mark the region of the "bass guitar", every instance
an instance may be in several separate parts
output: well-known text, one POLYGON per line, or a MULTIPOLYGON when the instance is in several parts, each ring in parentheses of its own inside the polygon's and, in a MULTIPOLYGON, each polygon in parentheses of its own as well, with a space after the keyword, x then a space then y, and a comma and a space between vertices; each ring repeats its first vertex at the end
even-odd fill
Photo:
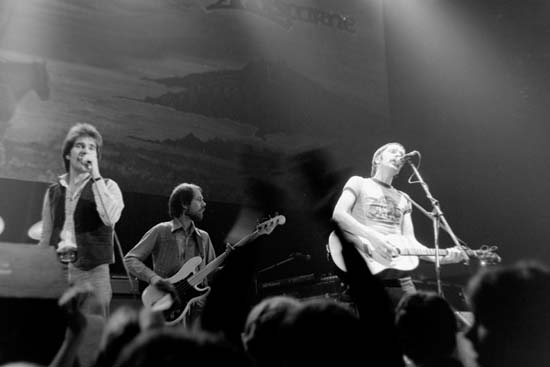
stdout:
POLYGON ((200 288, 199 286, 206 277, 222 265, 231 251, 236 248, 244 245, 254 240, 258 237, 265 234, 270 234, 277 226, 282 225, 286 222, 286 218, 280 214, 257 225, 254 231, 246 236, 234 245, 228 247, 224 252, 209 263, 202 269, 196 273, 197 267, 201 264, 202 258, 198 256, 189 259, 180 269, 177 273, 167 280, 173 284, 179 298, 177 303, 171 295, 151 285, 147 286, 143 292, 141 297, 144 306, 153 310, 162 311, 167 325, 173 325, 179 323, 187 313, 191 302, 197 298, 206 295, 210 289, 209 287, 200 288))
MULTIPOLYGON (((405 271, 409 271, 415 269, 419 264, 418 256, 436 256, 436 250, 431 248, 413 247, 407 246, 404 237, 400 236, 391 236, 390 242, 396 244, 397 255, 393 256, 391 260, 387 260, 374 248, 370 246, 371 252, 358 251, 365 261, 372 274, 376 274, 388 269, 395 269, 405 271)), ((468 256, 477 258, 484 264, 491 264, 498 263, 502 260, 499 255, 495 253, 497 246, 482 246, 479 250, 465 249, 468 256)), ((328 246, 331 258, 335 265, 342 271, 347 271, 342 256, 342 245, 337 235, 333 231, 329 237, 328 246)), ((439 249, 438 253, 441 257, 447 255, 449 251, 446 249, 439 249)), ((362 243, 369 244, 368 240, 361 237, 357 236, 362 243)))

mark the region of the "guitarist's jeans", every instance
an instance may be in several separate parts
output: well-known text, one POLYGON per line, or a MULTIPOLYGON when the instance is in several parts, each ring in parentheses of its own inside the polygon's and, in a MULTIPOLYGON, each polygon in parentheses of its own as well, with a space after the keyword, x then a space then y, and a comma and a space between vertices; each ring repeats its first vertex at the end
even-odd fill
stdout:
MULTIPOLYGON (((411 277, 407 272, 392 269, 388 269, 375 275, 383 284, 394 308, 395 308, 404 294, 415 293, 416 289, 411 277)), ((346 286, 349 284, 347 274, 341 270, 337 266, 333 266, 334 271, 346 286)))

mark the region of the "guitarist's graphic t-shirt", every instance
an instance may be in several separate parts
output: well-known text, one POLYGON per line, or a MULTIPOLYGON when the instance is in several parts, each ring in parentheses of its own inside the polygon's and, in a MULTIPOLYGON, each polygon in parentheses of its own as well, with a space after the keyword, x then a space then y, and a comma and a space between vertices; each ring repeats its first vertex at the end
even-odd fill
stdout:
POLYGON ((352 176, 344 186, 344 190, 350 190, 356 196, 356 201, 352 209, 351 215, 361 223, 383 234, 401 234, 403 216, 412 210, 411 203, 406 194, 394 188, 387 188, 377 183, 370 178, 365 178, 357 176, 352 176))
MULTIPOLYGON (((370 178, 365 178, 357 176, 352 176, 344 186, 344 190, 350 190, 355 195, 356 200, 351 212, 352 216, 361 223, 385 235, 396 235, 400 236, 402 233, 402 224, 404 215, 412 211, 412 205, 410 200, 406 194, 392 187, 384 187, 370 178)), ((395 307, 404 293, 414 292, 415 288, 409 273, 401 270, 389 268, 375 275, 385 283, 389 297, 395 307)))

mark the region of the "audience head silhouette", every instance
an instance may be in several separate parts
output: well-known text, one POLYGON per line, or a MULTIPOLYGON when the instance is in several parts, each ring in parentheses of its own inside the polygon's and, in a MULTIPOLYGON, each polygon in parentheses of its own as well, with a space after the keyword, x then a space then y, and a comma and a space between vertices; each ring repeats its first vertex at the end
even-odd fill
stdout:
POLYGON ((444 366, 460 365, 459 361, 454 361, 451 357, 456 348, 457 321, 449 303, 434 292, 420 292, 404 295, 396 308, 396 325, 403 352, 406 356, 419 365, 444 366))
POLYGON ((250 364, 248 360, 241 351, 228 344, 223 337, 197 329, 191 330, 184 328, 162 328, 144 331, 124 349, 115 365, 122 367, 144 367, 148 366, 167 367, 189 365, 199 365, 207 367, 217 367, 221 365, 246 366, 250 364))
POLYGON ((315 299, 304 301, 301 308, 290 317, 288 324, 287 344, 282 346, 286 349, 288 357, 284 366, 302 366, 306 365, 321 366, 332 366, 353 363, 364 358, 365 346, 362 336, 365 332, 355 313, 341 303, 328 299, 315 299))
POLYGON ((473 345, 478 355, 478 361, 481 367, 493 367, 520 366, 525 367, 550 365, 550 349, 547 344, 550 339, 550 271, 539 263, 531 262, 520 262, 514 265, 491 268, 481 272, 472 278, 468 286, 468 299, 471 304, 475 320, 473 325, 467 334, 473 345))
POLYGON ((242 339, 244 347, 247 352, 253 359, 257 366, 276 366, 281 365, 283 354, 278 346, 283 344, 285 340, 285 333, 288 329, 289 322, 293 314, 299 309, 301 305, 300 301, 294 298, 286 296, 275 296, 264 299, 252 308, 247 317, 242 335, 242 339))

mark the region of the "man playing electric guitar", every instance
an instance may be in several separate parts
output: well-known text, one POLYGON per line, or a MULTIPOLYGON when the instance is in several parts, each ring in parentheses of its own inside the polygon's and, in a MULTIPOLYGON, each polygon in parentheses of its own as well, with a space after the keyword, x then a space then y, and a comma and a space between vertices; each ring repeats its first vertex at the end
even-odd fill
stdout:
MULTIPOLYGON (((172 220, 160 223, 152 227, 130 251, 124 256, 124 261, 129 271, 139 279, 146 282, 162 291, 173 295, 173 299, 177 302, 177 294, 173 284, 168 279, 179 271, 188 260, 198 257, 203 260, 197 266, 197 270, 203 269, 206 265, 216 258, 215 252, 208 233, 196 227, 194 223, 202 220, 206 205, 202 194, 202 190, 197 184, 183 183, 174 188, 169 199, 169 213, 172 220), (150 256, 152 256, 153 269, 148 268, 143 262, 150 256)), ((204 304, 204 299, 198 298, 189 305, 188 311, 182 320, 184 325, 190 326, 197 320, 204 304)), ((206 286, 207 281, 205 277, 201 285, 206 286)))
MULTIPOLYGON (((351 177, 347 182, 333 212, 333 219, 344 233, 351 236, 354 245, 367 262, 372 272, 387 282, 391 287, 393 282, 398 289, 388 290, 392 299, 396 302, 404 291, 414 291, 414 286, 410 278, 404 270, 413 270, 418 263, 418 257, 401 257, 403 264, 395 264, 394 258, 398 257, 400 248, 408 248, 429 249, 416 240, 411 217, 412 207, 410 200, 407 195, 393 187, 392 182, 403 166, 404 147, 398 143, 388 143, 379 148, 373 155, 371 173, 371 178, 366 178, 355 176, 351 177)), ((339 243, 332 234, 329 243, 332 258, 339 269, 343 271, 341 275, 345 278, 345 266, 341 260, 339 243)), ((462 251, 456 248, 450 248, 445 251, 445 256, 440 257, 440 263, 457 263, 467 258, 462 251)), ((420 256, 422 260, 435 261, 435 256, 420 256)))

